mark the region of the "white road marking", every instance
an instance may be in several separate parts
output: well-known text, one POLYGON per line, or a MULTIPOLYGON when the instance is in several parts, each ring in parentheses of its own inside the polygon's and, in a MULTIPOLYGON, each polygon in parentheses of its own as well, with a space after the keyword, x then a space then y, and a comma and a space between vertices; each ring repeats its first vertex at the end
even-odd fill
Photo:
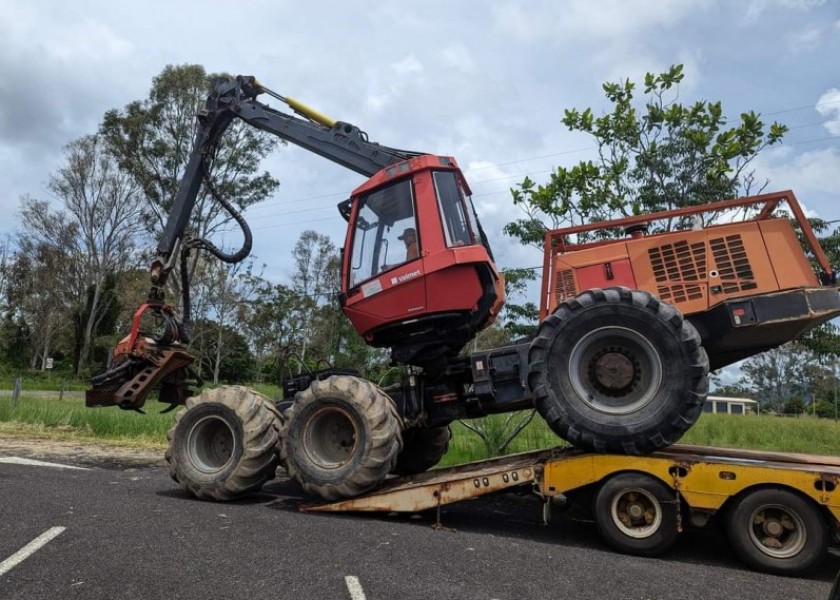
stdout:
POLYGON ((366 597, 360 583, 358 578, 354 576, 345 576, 345 581, 352 600, 366 600, 366 597))
POLYGON ((36 538, 0 564, 0 577, 22 562, 63 532, 66 528, 61 526, 57 526, 51 528, 36 538))
POLYGON ((0 463, 48 467, 65 469, 88 470, 88 468, 75 466, 41 461, 17 457, 0 457, 0 463))

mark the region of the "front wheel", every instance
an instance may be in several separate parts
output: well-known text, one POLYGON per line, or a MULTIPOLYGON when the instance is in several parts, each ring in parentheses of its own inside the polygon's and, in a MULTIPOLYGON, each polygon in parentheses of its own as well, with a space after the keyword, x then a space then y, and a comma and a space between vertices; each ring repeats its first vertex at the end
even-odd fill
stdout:
POLYGON ((227 386, 204 390, 199 396, 188 398, 185 409, 176 415, 175 423, 168 433, 169 447, 165 456, 169 465, 171 477, 188 493, 202 499, 224 501, 242 496, 257 490, 267 481, 274 478, 279 459, 277 448, 280 419, 269 399, 256 391, 240 386, 227 386))
POLYGON ((330 501, 358 495, 379 485, 393 469, 402 446, 401 421, 391 398, 377 386, 358 377, 341 375, 314 381, 309 388, 297 394, 291 407, 284 413, 285 424, 282 430, 281 457, 290 477, 299 482, 306 492, 330 501))
POLYGON ((747 493, 738 499, 728 513, 727 528, 732 546, 743 561, 757 570, 784 575, 796 575, 812 569, 818 565, 824 557, 828 536, 828 526, 813 504, 791 491, 778 488, 764 488, 747 493))
POLYGON ((649 453, 674 443, 699 418, 708 388, 709 363, 698 333, 676 308, 647 292, 622 288, 591 289, 562 304, 542 323, 530 348, 528 384, 539 412, 556 433, 577 447, 592 451, 631 454, 649 453))
POLYGON ((624 553, 646 556, 659 555, 670 549, 677 540, 678 536, 676 494, 661 481, 647 475, 632 473, 624 473, 612 477, 602 484, 595 499, 595 521, 600 534, 609 545, 624 553))

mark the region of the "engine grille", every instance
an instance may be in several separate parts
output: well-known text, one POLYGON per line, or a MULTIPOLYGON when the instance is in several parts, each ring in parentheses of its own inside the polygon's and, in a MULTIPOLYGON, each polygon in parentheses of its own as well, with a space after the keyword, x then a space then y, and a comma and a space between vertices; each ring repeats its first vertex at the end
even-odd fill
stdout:
POLYGON ((676 303, 703 298, 703 292, 701 285, 685 283, 707 279, 706 243, 701 241, 690 244, 685 241, 679 241, 672 244, 666 244, 648 250, 654 277, 657 283, 657 293, 662 299, 676 303))
POLYGON ((722 284, 722 293, 729 294, 758 288, 757 286, 742 239, 740 235, 732 235, 721 238, 710 239, 710 244, 715 263, 717 267, 722 284))
POLYGON ((571 298, 577 295, 573 272, 571 269, 557 271, 555 282, 555 295, 556 303, 560 303, 566 299, 571 298))
POLYGON ((705 284, 711 270, 707 262, 707 249, 711 249, 711 259, 721 281, 720 292, 729 294, 758 288, 754 276, 741 235, 734 235, 710 239, 707 246, 705 241, 692 242, 680 241, 648 249, 648 252, 654 277, 657 284, 657 292, 661 299, 676 303, 703 298, 704 292, 701 282, 705 284))

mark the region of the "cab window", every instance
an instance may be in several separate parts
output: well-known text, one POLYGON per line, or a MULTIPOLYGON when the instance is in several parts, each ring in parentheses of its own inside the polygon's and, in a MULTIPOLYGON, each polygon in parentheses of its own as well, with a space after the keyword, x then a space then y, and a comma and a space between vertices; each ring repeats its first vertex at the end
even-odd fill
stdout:
POLYGON ((434 180, 446 243, 448 247, 468 245, 475 243, 474 234, 470 226, 470 221, 475 219, 475 215, 468 212, 472 209, 465 204, 464 197, 458 184, 454 173, 450 171, 434 172, 434 180))
POLYGON ((403 179, 371 193, 360 199, 360 206, 354 227, 353 244, 350 266, 350 287, 401 264, 419 257, 419 240, 414 202, 413 186, 410 179, 403 179))

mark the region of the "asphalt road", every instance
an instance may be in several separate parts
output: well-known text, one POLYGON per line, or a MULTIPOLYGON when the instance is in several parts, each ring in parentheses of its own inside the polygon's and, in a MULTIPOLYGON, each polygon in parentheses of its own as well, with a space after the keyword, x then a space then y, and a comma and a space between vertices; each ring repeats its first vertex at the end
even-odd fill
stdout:
POLYGON ((412 516, 370 516, 303 514, 296 509, 305 501, 294 483, 277 480, 251 499, 222 505, 185 498, 161 468, 66 470, 37 466, 0 463, 0 573, 1 599, 249 599, 253 600, 530 599, 687 599, 826 600, 840 560, 831 556, 823 568, 807 579, 781 578, 752 572, 739 564, 718 532, 689 532, 665 559, 646 559, 611 553, 598 538, 593 525, 565 514, 542 527, 539 502, 527 496, 506 495, 445 507, 441 517, 445 530, 434 529, 435 511, 412 516), (8 568, 9 557, 53 527, 65 527, 61 533, 14 567, 8 568))

